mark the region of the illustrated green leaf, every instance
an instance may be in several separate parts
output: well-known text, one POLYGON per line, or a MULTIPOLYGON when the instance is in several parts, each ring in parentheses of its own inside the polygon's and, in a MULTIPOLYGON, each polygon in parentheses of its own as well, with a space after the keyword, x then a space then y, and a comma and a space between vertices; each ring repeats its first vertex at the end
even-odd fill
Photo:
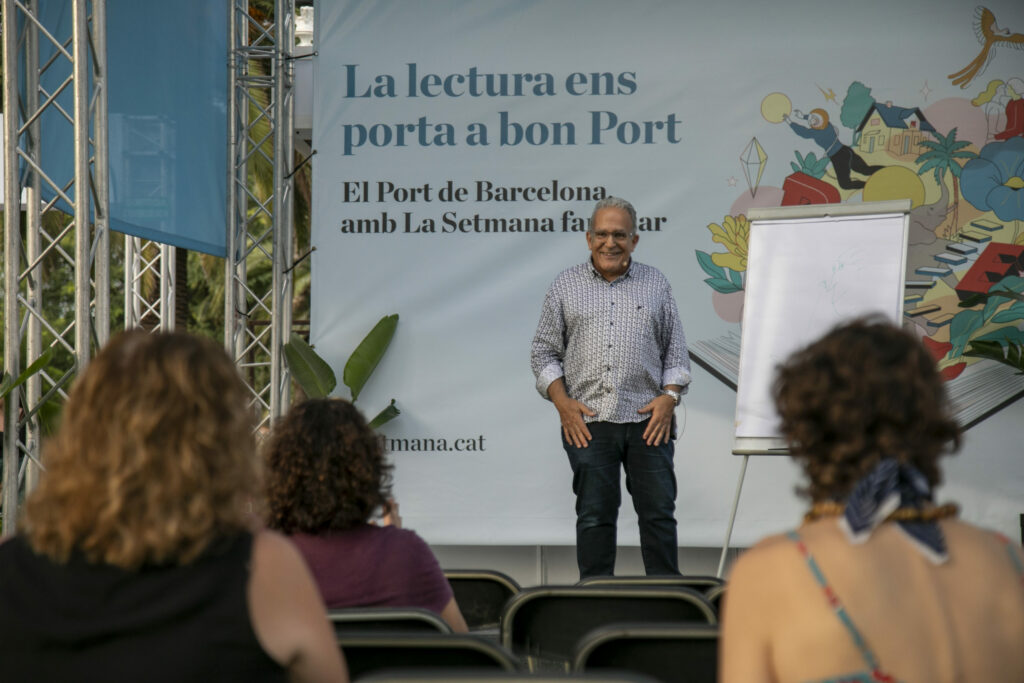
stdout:
POLYGON ((285 358, 291 374, 308 398, 325 398, 333 391, 337 383, 336 377, 330 365, 314 351, 312 347, 299 335, 292 333, 288 341, 284 346, 285 358))
POLYGON ((971 342, 995 342, 1003 345, 1010 344, 1024 344, 1024 332, 1016 327, 1012 326, 1006 326, 992 331, 973 340, 971 342))
POLYGON ((729 273, 732 283, 739 289, 743 289, 743 278, 741 273, 736 271, 731 270, 729 273))
POLYGON ((962 355, 967 344, 970 340, 972 334, 983 326, 982 312, 975 310, 965 310, 957 314, 952 320, 950 324, 950 341, 953 346, 950 352, 951 357, 956 357, 962 355))
POLYGON ((996 312, 998 308, 1007 302, 1002 296, 995 292, 990 292, 990 295, 983 308, 982 315, 983 320, 987 322, 996 312))
POLYGON ((382 425, 398 416, 400 414, 400 410, 395 405, 395 399, 391 399, 390 404, 374 417, 370 422, 368 426, 372 429, 376 429, 382 425))
POLYGON ((1015 302, 1008 308, 1002 311, 997 312, 992 318, 992 322, 997 323, 1007 323, 1019 320, 1024 319, 1024 302, 1015 302))
POLYGON ((724 279, 726 275, 724 269, 714 263, 710 254, 697 250, 696 254, 698 262, 704 272, 713 278, 724 279))
POLYGON ((343 381, 350 389, 352 396, 352 402, 356 401, 366 382, 369 378, 385 353, 394 335, 399 318, 398 313, 383 317, 360 343, 350 356, 344 368, 343 375, 343 381))
POLYGON ((722 293, 730 293, 740 291, 742 291, 742 288, 737 286, 727 279, 723 278, 708 278, 703 281, 715 290, 722 293))

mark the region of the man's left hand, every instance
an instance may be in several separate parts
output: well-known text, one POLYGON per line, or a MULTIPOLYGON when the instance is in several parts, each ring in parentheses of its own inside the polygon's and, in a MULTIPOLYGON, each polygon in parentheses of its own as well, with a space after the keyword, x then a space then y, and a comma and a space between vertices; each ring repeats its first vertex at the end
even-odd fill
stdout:
POLYGON ((637 411, 641 414, 650 414, 650 419, 643 434, 644 441, 650 446, 658 446, 669 442, 671 435, 671 427, 675 406, 675 402, 672 397, 662 393, 642 408, 637 411))

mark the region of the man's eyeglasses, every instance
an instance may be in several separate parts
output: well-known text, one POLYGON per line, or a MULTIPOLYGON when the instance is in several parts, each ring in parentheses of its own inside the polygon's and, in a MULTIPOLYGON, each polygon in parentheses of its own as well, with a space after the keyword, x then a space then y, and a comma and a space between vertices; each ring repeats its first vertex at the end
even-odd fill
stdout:
POLYGON ((605 241, 610 236, 615 242, 624 242, 632 236, 632 233, 629 233, 621 231, 612 232, 600 231, 595 231, 591 233, 597 241, 605 241))

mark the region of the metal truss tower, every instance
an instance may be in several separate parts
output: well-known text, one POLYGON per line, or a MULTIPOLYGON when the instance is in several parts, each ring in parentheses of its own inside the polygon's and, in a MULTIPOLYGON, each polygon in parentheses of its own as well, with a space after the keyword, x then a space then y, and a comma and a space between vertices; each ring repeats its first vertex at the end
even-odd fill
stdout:
POLYGON ((125 234, 125 329, 140 327, 151 330, 170 331, 174 329, 175 319, 176 250, 173 246, 125 234), (155 296, 147 295, 144 283, 147 277, 158 283, 158 291, 155 296))
MULTIPOLYGON (((93 350, 108 341, 110 322, 109 164, 107 138, 105 0, 72 0, 71 35, 56 36, 40 20, 37 0, 0 0, 3 9, 4 135, 4 348, 3 369, 14 378, 50 351, 50 364, 8 395, 4 410, 2 503, 5 535, 13 532, 18 505, 38 477, 42 411, 49 400, 64 396, 74 375, 85 367, 93 350), (53 177, 43 166, 40 141, 54 134, 52 126, 66 126, 73 130, 74 172, 70 178, 53 177), (74 271, 73 302, 47 289, 46 274, 56 268, 74 271), (59 114, 43 124, 45 111, 59 114)), ((250 16, 247 0, 230 0, 229 193, 225 309, 225 342, 252 391, 254 405, 264 425, 287 409, 291 383, 282 352, 291 324, 292 157, 294 0, 275 0, 275 21, 266 24, 250 16)), ((168 245, 125 236, 125 326, 167 330, 174 328, 175 249, 168 245), (142 280, 154 275, 160 284, 157 298, 143 294, 142 280)))
POLYGON ((68 35, 55 35, 55 27, 42 25, 37 0, 2 0, 3 24, 4 192, 4 370, 15 378, 48 352, 53 355, 50 364, 8 395, 4 410, 2 503, 4 516, 3 535, 12 534, 20 500, 38 476, 42 413, 51 397, 63 395, 72 378, 88 364, 92 349, 106 342, 109 332, 109 252, 105 0, 71 0, 71 24, 68 35), (47 139, 73 139, 73 172, 67 178, 45 165, 41 151, 47 139), (74 294, 66 294, 47 287, 47 272, 65 268, 74 272, 74 294))
POLYGON ((249 13, 247 0, 233 0, 234 9, 230 25, 232 52, 230 73, 229 136, 229 157, 233 165, 228 194, 229 220, 226 267, 225 322, 226 343, 252 392, 253 405, 261 417, 261 428, 286 410, 290 393, 290 378, 282 352, 291 327, 293 184, 292 180, 294 80, 292 53, 294 42, 294 0, 276 0, 274 23, 263 23, 249 13))

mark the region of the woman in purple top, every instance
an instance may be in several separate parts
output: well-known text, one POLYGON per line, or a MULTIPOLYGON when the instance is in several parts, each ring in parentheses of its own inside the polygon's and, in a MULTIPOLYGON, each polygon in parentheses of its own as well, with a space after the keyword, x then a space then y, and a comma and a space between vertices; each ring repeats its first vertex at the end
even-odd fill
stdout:
POLYGON ((267 452, 267 497, 270 527, 290 535, 309 565, 326 605, 330 608, 365 606, 424 607, 437 613, 457 632, 468 630, 448 582, 430 548, 418 535, 395 524, 376 525, 368 521, 381 510, 397 522, 397 506, 389 499, 391 466, 386 462, 379 440, 354 405, 342 399, 313 399, 297 405, 276 425, 267 452))

